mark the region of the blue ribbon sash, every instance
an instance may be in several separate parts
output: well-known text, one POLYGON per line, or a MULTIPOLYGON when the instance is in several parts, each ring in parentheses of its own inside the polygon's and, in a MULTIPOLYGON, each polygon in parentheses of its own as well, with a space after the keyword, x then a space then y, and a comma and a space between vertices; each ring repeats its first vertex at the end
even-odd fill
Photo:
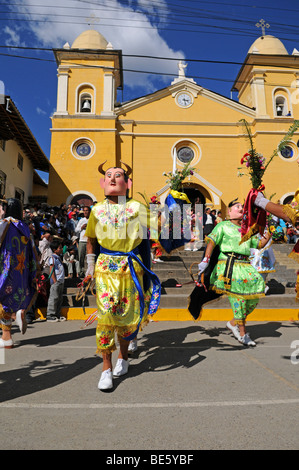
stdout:
POLYGON ((128 256, 128 263, 129 267, 134 283, 139 295, 140 309, 140 316, 138 325, 136 331, 130 335, 123 338, 129 341, 133 339, 137 336, 143 316, 144 312, 145 305, 144 296, 143 290, 135 271, 133 263, 134 259, 142 268, 148 275, 153 285, 152 293, 150 302, 148 310, 148 315, 153 315, 157 310, 160 302, 161 292, 161 284, 159 279, 157 275, 145 266, 137 255, 139 251, 138 252, 138 247, 132 251, 128 252, 114 251, 104 248, 101 245, 100 250, 101 253, 113 256, 128 256))

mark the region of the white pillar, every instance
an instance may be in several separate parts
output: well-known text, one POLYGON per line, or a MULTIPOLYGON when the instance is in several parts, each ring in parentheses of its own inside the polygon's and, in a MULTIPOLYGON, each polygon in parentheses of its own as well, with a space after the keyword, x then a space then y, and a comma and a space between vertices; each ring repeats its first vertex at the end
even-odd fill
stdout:
POLYGON ((265 81, 264 77, 260 76, 255 76, 252 80, 251 84, 253 97, 253 104, 256 108, 256 116, 260 118, 269 118, 269 115, 267 113, 266 105, 265 88, 265 81))
POLYGON ((114 106, 115 82, 114 75, 113 71, 105 71, 104 74, 104 80, 103 101, 103 110, 101 114, 101 115, 106 116, 113 116, 114 114, 114 106))
POLYGON ((56 114, 63 114, 67 115, 68 113, 67 104, 68 106, 67 94, 68 96, 68 86, 69 68, 60 66, 58 69, 58 78, 57 99, 57 107, 56 114))
POLYGON ((175 174, 176 168, 177 155, 177 151, 176 148, 174 148, 173 153, 173 169, 172 171, 173 175, 175 174))

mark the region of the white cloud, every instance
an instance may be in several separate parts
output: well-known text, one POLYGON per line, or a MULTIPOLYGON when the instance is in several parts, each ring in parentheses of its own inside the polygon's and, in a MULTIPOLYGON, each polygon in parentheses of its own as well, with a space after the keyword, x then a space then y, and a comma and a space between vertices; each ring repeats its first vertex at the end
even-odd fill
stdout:
POLYGON ((5 28, 3 30, 4 33, 9 36, 8 39, 5 40, 5 44, 8 46, 25 46, 25 42, 22 42, 20 36, 20 34, 15 30, 14 30, 8 26, 5 26, 5 28))
POLYGON ((37 107, 36 110, 37 114, 41 115, 45 115, 48 113, 39 107, 37 107))
MULTIPOLYGON (((71 45, 77 36, 89 27, 98 30, 115 49, 121 49, 124 55, 129 54, 154 56, 174 58, 184 58, 183 52, 172 49, 161 36, 158 27, 167 21, 168 10, 166 1, 159 2, 159 10, 150 0, 144 0, 136 2, 129 2, 127 7, 115 0, 103 0, 99 3, 79 0, 65 0, 62 7, 60 0, 51 1, 51 6, 37 7, 37 0, 23 0, 22 6, 13 5, 14 11, 17 7, 19 12, 26 13, 26 19, 39 19, 39 23, 32 21, 25 23, 27 29, 34 33, 39 45, 46 47, 61 48, 66 41, 71 45)), ((140 70, 177 75, 177 61, 172 61, 123 57, 123 69, 140 70)), ((125 86, 132 88, 139 87, 144 93, 148 93, 157 88, 156 84, 160 81, 165 86, 171 83, 172 77, 124 72, 125 86)), ((9 27, 11 37, 13 41, 13 31, 9 27)))

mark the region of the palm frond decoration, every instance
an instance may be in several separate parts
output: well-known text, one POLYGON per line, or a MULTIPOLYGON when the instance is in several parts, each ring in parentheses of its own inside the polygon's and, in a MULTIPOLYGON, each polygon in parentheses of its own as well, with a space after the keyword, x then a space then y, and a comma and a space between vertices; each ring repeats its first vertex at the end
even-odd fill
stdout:
POLYGON ((170 187, 171 190, 180 191, 182 190, 182 184, 185 179, 189 176, 193 175, 195 170, 195 167, 190 167, 190 162, 186 163, 188 164, 185 164, 184 168, 181 170, 176 169, 174 173, 170 172, 166 173, 164 171, 163 176, 167 177, 166 183, 168 183, 170 187))
POLYGON ((145 201, 145 205, 149 208, 153 208, 153 206, 157 206, 157 208, 161 204, 159 199, 158 199, 156 195, 154 195, 149 198, 146 193, 137 192, 143 199, 145 201))
POLYGON ((149 207, 150 203, 149 199, 148 198, 148 197, 144 191, 144 193, 138 192, 136 193, 141 195, 141 196, 144 200, 147 207, 149 207))
MULTIPOLYGON (((291 126, 286 134, 280 142, 268 160, 259 153, 254 146, 253 137, 251 131, 250 126, 246 120, 244 118, 238 122, 242 122, 247 138, 249 142, 249 149, 247 153, 242 157, 241 161, 241 165, 245 165, 246 169, 248 169, 249 176, 251 180, 252 188, 257 189, 263 190, 264 186, 262 181, 266 170, 273 159, 280 152, 288 145, 290 144, 292 137, 299 127, 299 120, 295 120, 291 126)), ((242 176, 246 173, 242 173, 239 171, 238 175, 242 176)), ((238 170, 243 170, 244 167, 239 167, 238 170)))

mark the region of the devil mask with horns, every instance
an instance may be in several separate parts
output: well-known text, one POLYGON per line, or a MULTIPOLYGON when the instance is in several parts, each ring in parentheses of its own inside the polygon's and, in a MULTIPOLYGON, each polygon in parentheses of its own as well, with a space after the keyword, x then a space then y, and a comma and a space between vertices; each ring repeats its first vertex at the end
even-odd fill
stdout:
POLYGON ((125 166, 126 170, 120 167, 112 167, 104 171, 103 167, 106 161, 98 166, 98 171, 105 176, 101 178, 100 183, 101 186, 104 190, 105 197, 118 196, 126 196, 128 191, 132 185, 132 180, 128 177, 132 173, 132 169, 126 164, 122 162, 125 166))

